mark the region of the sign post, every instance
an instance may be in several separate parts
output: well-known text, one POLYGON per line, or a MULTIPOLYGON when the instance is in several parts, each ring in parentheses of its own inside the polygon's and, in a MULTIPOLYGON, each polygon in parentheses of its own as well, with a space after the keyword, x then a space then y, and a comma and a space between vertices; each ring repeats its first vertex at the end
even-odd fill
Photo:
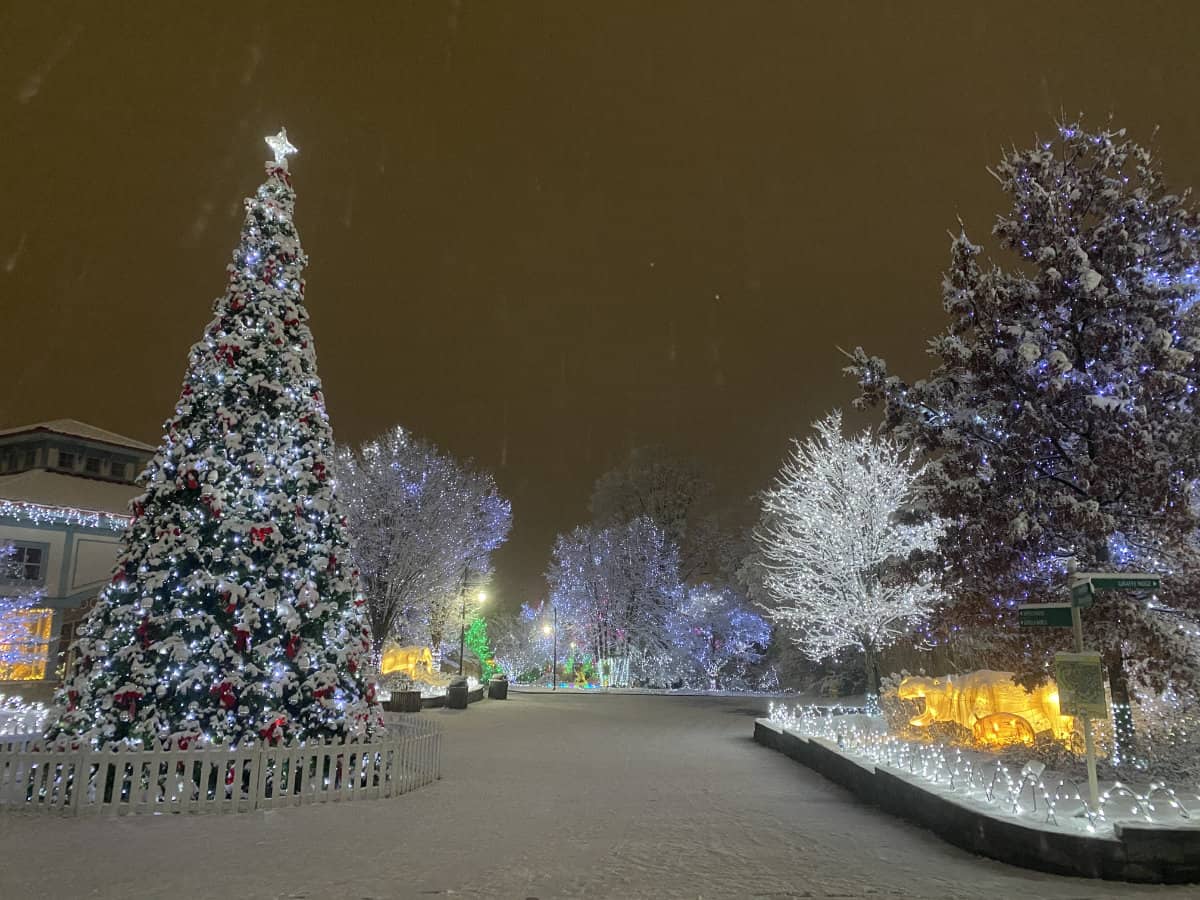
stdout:
POLYGON ((1098 787, 1095 746, 1091 723, 1093 718, 1108 719, 1100 653, 1093 651, 1084 651, 1081 610, 1093 606, 1095 592, 1108 590, 1129 591, 1157 590, 1161 585, 1161 577, 1151 573, 1071 572, 1069 584, 1070 602, 1056 603, 1022 604, 1018 607, 1019 624, 1023 627, 1072 627, 1075 653, 1056 653, 1055 662, 1061 714, 1080 717, 1083 723, 1090 801, 1093 810, 1098 810, 1098 787))
POLYGON ((1074 581, 1070 587, 1071 601, 1072 606, 1081 609, 1090 608, 1094 602, 1094 592, 1091 580, 1074 581))
POLYGON ((1095 745, 1092 727, 1092 715, 1099 712, 1101 718, 1107 718, 1107 708, 1104 697, 1103 679, 1099 653, 1085 653, 1083 649, 1082 628, 1082 617, 1079 607, 1072 607, 1075 653, 1070 654, 1062 653, 1055 654, 1056 676, 1061 714, 1081 717, 1083 725, 1090 802, 1093 811, 1098 811, 1098 783, 1095 745), (1099 696, 1098 705, 1096 699, 1097 691, 1099 696))

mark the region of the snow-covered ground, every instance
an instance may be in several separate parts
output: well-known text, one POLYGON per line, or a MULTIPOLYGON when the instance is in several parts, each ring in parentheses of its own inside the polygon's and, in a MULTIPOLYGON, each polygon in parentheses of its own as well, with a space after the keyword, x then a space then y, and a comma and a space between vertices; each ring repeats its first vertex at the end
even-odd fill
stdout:
POLYGON ((744 698, 628 696, 567 692, 554 695, 514 693, 508 702, 484 701, 464 711, 434 710, 421 713, 445 725, 443 781, 395 800, 225 816, 84 820, 0 816, 0 897, 65 896, 113 898, 399 898, 437 896, 516 898, 785 897, 1038 898, 1192 897, 1194 888, 1156 888, 1054 877, 977 858, 855 800, 821 776, 751 741, 753 718, 765 714, 767 701, 744 698))

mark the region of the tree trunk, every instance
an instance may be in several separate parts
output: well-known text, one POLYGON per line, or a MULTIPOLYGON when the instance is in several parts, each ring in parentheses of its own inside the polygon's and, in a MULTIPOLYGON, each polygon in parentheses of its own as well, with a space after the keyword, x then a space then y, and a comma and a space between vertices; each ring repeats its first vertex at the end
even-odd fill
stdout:
POLYGON ((871 644, 865 643, 863 647, 866 682, 866 692, 868 700, 868 706, 870 706, 872 697, 878 698, 879 688, 879 682, 878 661, 875 649, 871 644))
MULTIPOLYGON (((714 669, 711 678, 711 690, 719 690, 719 667, 714 669)), ((710 638, 710 658, 715 658, 717 647, 717 640, 716 635, 714 632, 710 638)))

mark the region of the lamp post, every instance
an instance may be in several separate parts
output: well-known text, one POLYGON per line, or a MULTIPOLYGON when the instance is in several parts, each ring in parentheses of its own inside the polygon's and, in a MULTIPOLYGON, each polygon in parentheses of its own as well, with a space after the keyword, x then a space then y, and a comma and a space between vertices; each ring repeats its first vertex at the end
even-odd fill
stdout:
POLYGON ((551 604, 553 620, 553 626, 543 626, 543 634, 553 634, 552 666, 551 671, 552 691, 556 691, 557 687, 557 611, 555 606, 551 604))
MULTIPOLYGON (((459 664, 458 673, 461 677, 463 670, 465 651, 465 633, 467 598, 467 592, 464 587, 461 595, 462 599, 459 664)), ((480 605, 487 600, 487 594, 481 590, 477 596, 477 601, 480 605)))

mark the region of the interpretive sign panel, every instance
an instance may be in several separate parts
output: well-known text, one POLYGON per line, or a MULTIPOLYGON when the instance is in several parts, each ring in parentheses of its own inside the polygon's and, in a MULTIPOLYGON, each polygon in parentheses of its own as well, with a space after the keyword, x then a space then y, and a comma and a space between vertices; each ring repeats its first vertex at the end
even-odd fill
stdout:
POLYGON ((1060 710, 1063 715, 1076 716, 1085 715, 1093 719, 1108 719, 1108 713, 1100 654, 1096 652, 1069 653, 1061 652, 1055 654, 1055 664, 1060 710))

